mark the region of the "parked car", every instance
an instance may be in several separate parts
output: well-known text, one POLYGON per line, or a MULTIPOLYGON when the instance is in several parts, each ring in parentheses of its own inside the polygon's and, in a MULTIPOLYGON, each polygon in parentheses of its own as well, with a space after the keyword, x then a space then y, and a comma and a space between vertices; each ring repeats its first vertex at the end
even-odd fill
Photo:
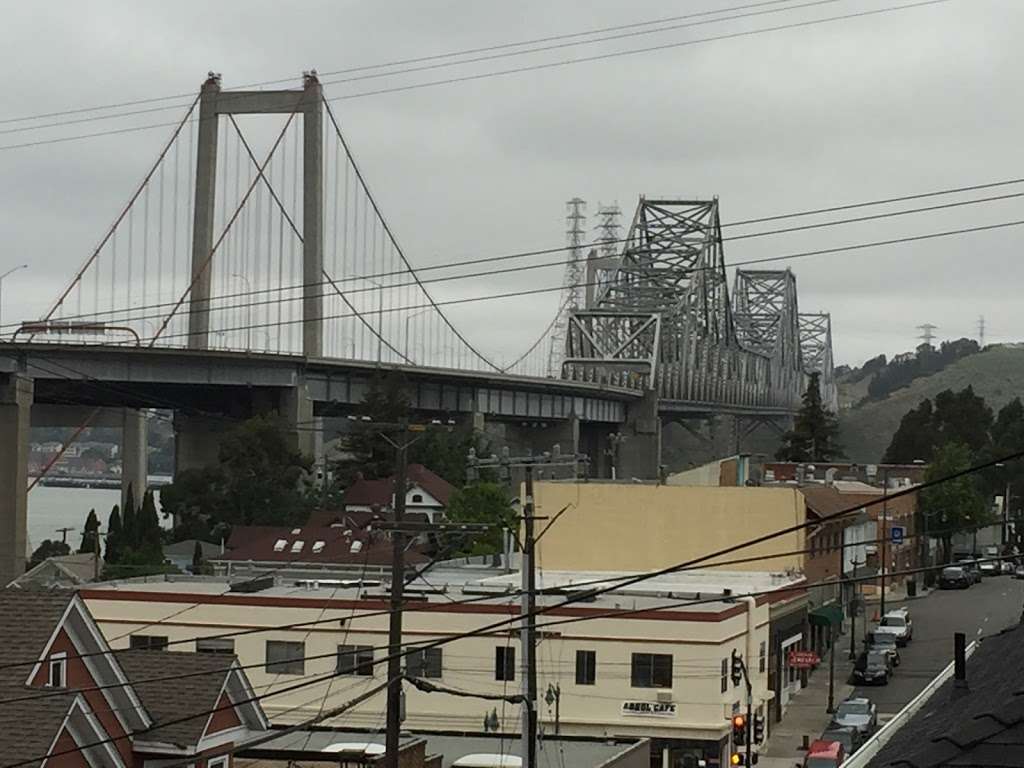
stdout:
POLYGON ((821 736, 821 741, 832 741, 839 742, 842 746, 846 755, 852 755, 865 742, 865 736, 855 728, 851 727, 838 727, 830 726, 821 736))
POLYGON ((970 587, 973 582, 973 578, 969 575, 965 569, 959 566, 949 566, 942 569, 939 580, 939 586, 943 589, 966 589, 970 587))
POLYGON ((877 728, 877 708, 869 698, 848 698, 840 704, 833 716, 831 726, 842 727, 852 727, 865 734, 869 734, 877 728))
POLYGON ((1015 566, 1013 562, 1009 560, 1002 560, 1000 564, 1000 570, 1001 574, 1006 575, 1012 575, 1015 570, 1015 566))
POLYGON ((978 560, 973 559, 964 559, 959 562, 958 565, 963 568, 973 583, 980 583, 982 579, 982 574, 979 568, 978 560))
POLYGON ((913 623, 910 618, 908 609, 903 608, 889 612, 881 618, 880 624, 876 631, 889 633, 894 635, 897 646, 905 646, 912 640, 913 632, 913 623))
POLYGON ((815 740, 810 744, 803 762, 803 768, 837 768, 845 761, 846 752, 841 742, 833 741, 815 740))
POLYGON ((1014 573, 1014 579, 1024 579, 1024 564, 1016 566, 1014 573))
POLYGON ((893 670, 891 657, 883 651, 872 651, 864 650, 858 657, 854 665, 852 676, 852 683, 875 684, 887 685, 893 670))
POLYGON ((892 633, 882 632, 876 630, 867 633, 865 640, 866 650, 871 651, 875 650, 886 652, 889 656, 893 667, 899 667, 901 660, 895 637, 892 633))
POLYGON ((1000 571, 999 562, 993 559, 987 559, 980 562, 978 566, 978 571, 981 576, 990 577, 999 575, 1000 571))

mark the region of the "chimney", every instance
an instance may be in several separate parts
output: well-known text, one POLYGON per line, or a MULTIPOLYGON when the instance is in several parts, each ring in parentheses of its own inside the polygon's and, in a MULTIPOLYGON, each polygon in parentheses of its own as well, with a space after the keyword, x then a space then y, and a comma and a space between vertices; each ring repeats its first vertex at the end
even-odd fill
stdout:
POLYGON ((965 633, 954 633, 954 681, 953 694, 954 698, 964 695, 968 692, 969 688, 966 673, 966 644, 965 633))

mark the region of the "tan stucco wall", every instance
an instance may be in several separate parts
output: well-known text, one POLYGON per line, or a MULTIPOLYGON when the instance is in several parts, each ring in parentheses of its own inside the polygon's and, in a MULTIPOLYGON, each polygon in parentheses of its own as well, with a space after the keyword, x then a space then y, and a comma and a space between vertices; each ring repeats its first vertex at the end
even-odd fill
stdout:
MULTIPOLYGON (((801 493, 796 488, 729 487, 689 487, 625 484, 536 482, 535 495, 539 516, 553 517, 564 507, 569 507, 544 534, 537 547, 543 568, 559 570, 644 571, 694 559, 756 537, 804 522, 805 506, 801 493)), ((708 564, 804 549, 804 531, 796 531, 744 549, 708 564)), ((803 570, 803 554, 794 555, 726 566, 731 570, 764 571, 803 570)))

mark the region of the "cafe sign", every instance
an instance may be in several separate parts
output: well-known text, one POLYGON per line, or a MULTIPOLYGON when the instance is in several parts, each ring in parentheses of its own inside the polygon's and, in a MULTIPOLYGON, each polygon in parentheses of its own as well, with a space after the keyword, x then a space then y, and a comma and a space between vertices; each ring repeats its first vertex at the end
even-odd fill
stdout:
POLYGON ((670 702, 632 701, 625 701, 622 703, 621 714, 624 716, 646 716, 671 718, 677 716, 677 704, 670 702))

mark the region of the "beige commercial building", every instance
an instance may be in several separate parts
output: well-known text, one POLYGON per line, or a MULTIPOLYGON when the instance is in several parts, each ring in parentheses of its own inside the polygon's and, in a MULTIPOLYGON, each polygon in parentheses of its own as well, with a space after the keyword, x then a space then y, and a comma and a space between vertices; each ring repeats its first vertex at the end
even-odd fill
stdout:
MULTIPOLYGON (((539 574, 540 605, 551 608, 538 619, 540 721, 545 732, 567 735, 650 737, 653 752, 675 766, 696 759, 719 761, 727 757, 730 715, 745 705, 745 689, 730 680, 729 659, 734 650, 744 656, 751 674, 755 707, 767 709, 773 695, 768 689, 770 612, 802 596, 801 577, 783 572, 690 571, 658 578, 584 602, 556 607, 585 583, 612 583, 613 573, 550 570, 545 566, 539 574)), ((273 723, 296 723, 357 695, 386 679, 387 584, 354 581, 282 582, 256 592, 234 592, 226 581, 212 578, 171 581, 129 581, 95 585, 82 593, 112 647, 155 646, 237 654, 257 693, 269 695, 260 702, 273 723), (241 633, 218 639, 203 639, 223 633, 241 633), (308 680, 309 685, 290 691, 284 690, 308 680)), ((407 673, 444 687, 484 694, 518 694, 523 678, 518 632, 513 624, 484 629, 519 613, 518 574, 496 566, 446 564, 430 572, 429 582, 414 581, 403 617, 406 643, 448 639, 467 631, 475 634, 407 657, 407 673)), ((518 705, 420 691, 406 684, 406 728, 412 731, 482 732, 486 721, 509 735, 519 732, 518 705)), ((380 693, 330 725, 378 731, 384 724, 385 700, 380 693)))
MULTIPOLYGON (((656 569, 701 557, 763 535, 806 522, 805 502, 798 489, 789 487, 697 487, 594 482, 587 483, 539 482, 534 487, 539 516, 560 516, 538 543, 539 561, 544 567, 571 570, 638 571, 656 569)), ((748 562, 727 564, 728 570, 803 572, 805 532, 801 529, 707 562, 706 566, 746 558, 748 562)))

